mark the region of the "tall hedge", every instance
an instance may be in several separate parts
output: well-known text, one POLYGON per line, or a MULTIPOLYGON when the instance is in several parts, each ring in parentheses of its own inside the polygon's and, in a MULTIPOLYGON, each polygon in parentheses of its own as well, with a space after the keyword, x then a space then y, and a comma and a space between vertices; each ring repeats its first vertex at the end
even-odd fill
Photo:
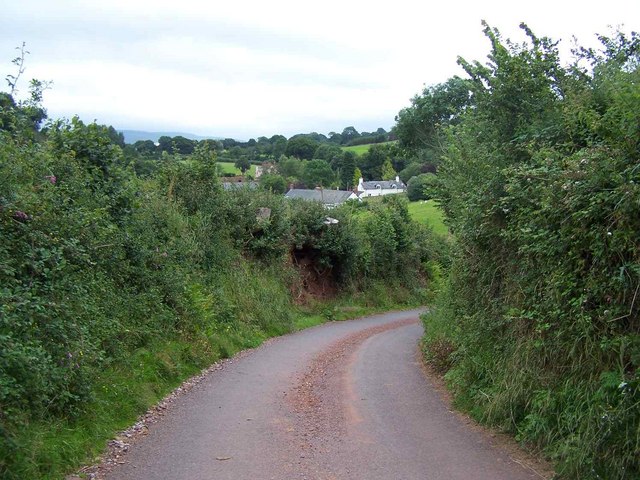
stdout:
POLYGON ((427 356, 443 368, 459 404, 483 420, 516 433, 517 438, 546 452, 556 462, 561 478, 631 479, 640 477, 640 129, 640 37, 618 33, 611 38, 601 37, 601 50, 576 49, 576 63, 563 67, 554 41, 537 37, 523 24, 529 42, 520 45, 502 40, 498 31, 487 26, 485 32, 492 45, 488 63, 459 61, 471 78, 474 106, 466 110, 459 125, 449 129, 449 141, 438 176, 439 199, 459 245, 448 285, 435 312, 427 317, 427 356))

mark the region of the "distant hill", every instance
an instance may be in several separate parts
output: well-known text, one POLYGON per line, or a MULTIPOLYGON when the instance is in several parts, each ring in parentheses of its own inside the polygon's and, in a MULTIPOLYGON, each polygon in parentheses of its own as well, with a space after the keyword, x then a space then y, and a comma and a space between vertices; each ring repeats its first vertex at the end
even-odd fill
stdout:
POLYGON ((132 144, 140 140, 151 140, 155 142, 162 136, 170 136, 168 137, 182 136, 191 140, 198 140, 210 139, 219 140, 225 137, 205 136, 201 136, 188 133, 176 132, 152 132, 132 130, 117 130, 124 135, 125 143, 132 144))

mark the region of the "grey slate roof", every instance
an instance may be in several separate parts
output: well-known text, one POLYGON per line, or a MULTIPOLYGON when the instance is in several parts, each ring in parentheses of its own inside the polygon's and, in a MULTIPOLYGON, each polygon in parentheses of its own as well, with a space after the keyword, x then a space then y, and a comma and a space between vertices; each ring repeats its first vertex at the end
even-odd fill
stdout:
POLYGON ((330 205, 337 205, 343 203, 349 199, 354 193, 350 191, 331 190, 299 189, 290 189, 285 196, 287 198, 300 198, 305 200, 322 202, 322 203, 330 205))
POLYGON ((254 190, 258 188, 258 183, 254 181, 248 182, 223 182, 222 185, 223 189, 227 191, 234 190, 240 190, 246 188, 250 190, 254 190))
POLYGON ((406 185, 401 181, 397 182, 394 180, 388 181, 384 181, 366 181, 361 184, 365 190, 375 190, 379 188, 382 189, 390 189, 394 188, 401 189, 406 189, 406 185))

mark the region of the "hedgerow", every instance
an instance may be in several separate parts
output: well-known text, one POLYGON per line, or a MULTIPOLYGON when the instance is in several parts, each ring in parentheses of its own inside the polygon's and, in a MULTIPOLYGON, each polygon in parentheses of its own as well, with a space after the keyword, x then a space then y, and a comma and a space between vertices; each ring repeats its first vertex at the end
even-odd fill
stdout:
POLYGON ((425 284, 423 263, 411 258, 410 274, 388 283, 389 271, 375 270, 376 259, 391 255, 395 272, 417 251, 426 259, 430 246, 415 234, 409 243, 406 207, 379 207, 375 216, 357 221, 349 207, 329 212, 317 203, 293 203, 263 190, 223 190, 218 180, 214 153, 202 147, 189 157, 165 155, 140 178, 107 127, 73 120, 50 122, 41 132, 31 123, 16 120, 23 113, 19 101, 0 105, 4 128, 0 126, 0 401, 0 477, 5 478, 57 478, 104 447, 105 440, 184 378, 220 358, 255 345, 267 337, 292 331, 295 308, 291 293, 301 287, 300 271, 294 267, 296 252, 305 251, 311 255, 310 269, 331 271, 329 278, 337 291, 362 291, 374 284, 378 289, 394 285, 389 298, 418 299, 425 284), (388 246, 373 238, 381 224, 395 239, 388 246), (326 224, 328 214, 339 219, 338 224, 326 224))
POLYGON ((565 68, 560 64, 556 44, 545 38, 537 38, 525 27, 529 44, 504 43, 496 30, 485 28, 492 45, 489 64, 460 62, 471 78, 474 106, 464 112, 460 124, 449 129, 449 142, 438 176, 438 195, 456 239, 456 252, 448 283, 434 312, 426 317, 426 355, 444 370, 458 404, 482 420, 514 432, 520 440, 538 448, 555 461, 561 478, 631 479, 640 477, 640 243, 640 39, 636 34, 601 37, 602 51, 576 49, 577 62, 565 68))

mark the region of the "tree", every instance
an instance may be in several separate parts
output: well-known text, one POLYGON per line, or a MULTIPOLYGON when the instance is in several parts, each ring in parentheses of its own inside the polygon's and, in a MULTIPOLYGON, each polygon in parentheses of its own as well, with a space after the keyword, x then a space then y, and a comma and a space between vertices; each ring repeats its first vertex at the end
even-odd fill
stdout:
POLYGON ((172 144, 174 153, 178 153, 184 155, 188 155, 192 154, 195 148, 196 142, 187 138, 183 136, 176 136, 172 138, 172 144))
POLYGON ((242 155, 236 160, 234 164, 236 168, 240 169, 243 175, 250 169, 251 165, 249 158, 245 155, 242 155))
POLYGON ((207 145, 207 147, 210 151, 214 151, 218 152, 222 150, 223 146, 221 142, 216 140, 210 139, 204 139, 198 142, 197 141, 197 145, 207 145))
POLYGON ((343 131, 341 135, 341 144, 346 145, 347 145, 353 140, 359 137, 360 135, 358 131, 352 126, 347 126, 343 131))
POLYGON ((334 132, 330 132, 328 136, 328 140, 330 143, 341 144, 342 142, 342 135, 338 133, 334 132))
POLYGON ((473 102, 473 98, 471 94, 471 84, 469 80, 454 76, 443 83, 425 88, 421 95, 416 95, 411 101, 411 106, 401 110, 396 117, 396 124, 393 131, 402 146, 414 152, 423 149, 435 150, 439 158, 444 143, 443 132, 448 125, 453 125, 458 123, 463 113, 473 102))
POLYGON ((341 168, 339 173, 340 177, 340 185, 342 188, 349 189, 358 184, 357 182, 353 182, 356 171, 355 160, 355 154, 352 152, 344 152, 344 154, 341 168))
POLYGON ((436 176, 433 174, 421 174, 411 178, 407 184, 407 196, 410 201, 427 200, 433 197, 432 188, 436 180, 436 176))
POLYGON ((287 138, 282 135, 273 135, 273 136, 269 138, 269 141, 272 145, 278 142, 284 141, 286 144, 287 138))
POLYGON ((293 156, 299 159, 304 159, 308 160, 312 159, 315 152, 318 146, 318 143, 312 139, 304 136, 298 136, 290 138, 286 145, 285 154, 288 156, 293 156))
POLYGON ((158 147, 160 151, 161 152, 165 152, 172 153, 173 151, 172 141, 171 137, 167 136, 160 136, 158 140, 158 147))
POLYGON ((155 144, 152 140, 138 140, 132 145, 137 153, 143 156, 153 156, 157 152, 157 148, 155 144))
POLYGON ((109 126, 107 130, 107 132, 109 136, 113 143, 118 145, 122 148, 124 148, 125 144, 124 138, 124 134, 121 132, 116 131, 114 127, 113 126, 109 126))
POLYGON ((334 182, 334 174, 329 164, 323 160, 311 160, 305 164, 302 177, 303 181, 308 188, 312 188, 316 186, 328 187, 334 182))
POLYGON ((287 181, 283 176, 274 174, 263 174, 259 179, 259 183, 260 187, 266 190, 276 194, 284 194, 287 190, 287 181))
POLYGON ((207 165, 214 165, 216 161, 216 142, 212 141, 207 141, 205 140, 196 144, 192 157, 195 160, 207 165))
POLYGON ((295 157, 282 157, 279 161, 277 167, 278 173, 287 179, 297 180, 301 179, 303 172, 303 162, 295 157))
POLYGON ((313 158, 318 159, 324 160, 330 163, 336 158, 342 157, 343 151, 339 146, 333 144, 325 143, 319 145, 314 153, 313 158))
POLYGON ((21 46, 15 48, 21 52, 12 62, 18 69, 15 75, 8 74, 5 78, 10 89, 9 93, 0 92, 0 130, 4 130, 23 133, 30 136, 39 131, 42 123, 47 117, 47 113, 42 104, 43 91, 50 87, 51 82, 32 79, 29 84, 29 98, 20 101, 16 100, 18 82, 25 69, 24 63, 26 55, 30 53, 25 48, 26 44, 23 42, 21 46))
POLYGON ((382 180, 394 180, 397 175, 397 174, 392 165, 391 161, 388 157, 384 162, 381 169, 381 176, 382 180))
POLYGON ((357 186, 359 183, 360 179, 364 178, 363 177, 363 175, 361 171, 358 167, 356 167, 354 172, 352 181, 352 185, 357 186))
POLYGON ((274 159, 278 159, 284 154, 286 150, 287 142, 286 138, 280 135, 276 135, 271 138, 272 150, 271 155, 274 159))
POLYGON ((226 138, 221 141, 224 149, 229 149, 239 144, 239 142, 232 138, 226 138))
POLYGON ((370 179, 382 179, 382 166, 388 158, 386 149, 379 145, 372 145, 360 158, 360 166, 364 175, 370 179))
POLYGON ((311 132, 307 134, 301 134, 299 135, 304 136, 313 140, 319 143, 325 143, 329 140, 328 139, 324 134, 322 134, 315 132, 311 132))
POLYGON ((402 181, 407 184, 409 180, 413 177, 425 172, 422 171, 422 164, 416 162, 411 163, 405 168, 399 172, 399 176, 402 181))

